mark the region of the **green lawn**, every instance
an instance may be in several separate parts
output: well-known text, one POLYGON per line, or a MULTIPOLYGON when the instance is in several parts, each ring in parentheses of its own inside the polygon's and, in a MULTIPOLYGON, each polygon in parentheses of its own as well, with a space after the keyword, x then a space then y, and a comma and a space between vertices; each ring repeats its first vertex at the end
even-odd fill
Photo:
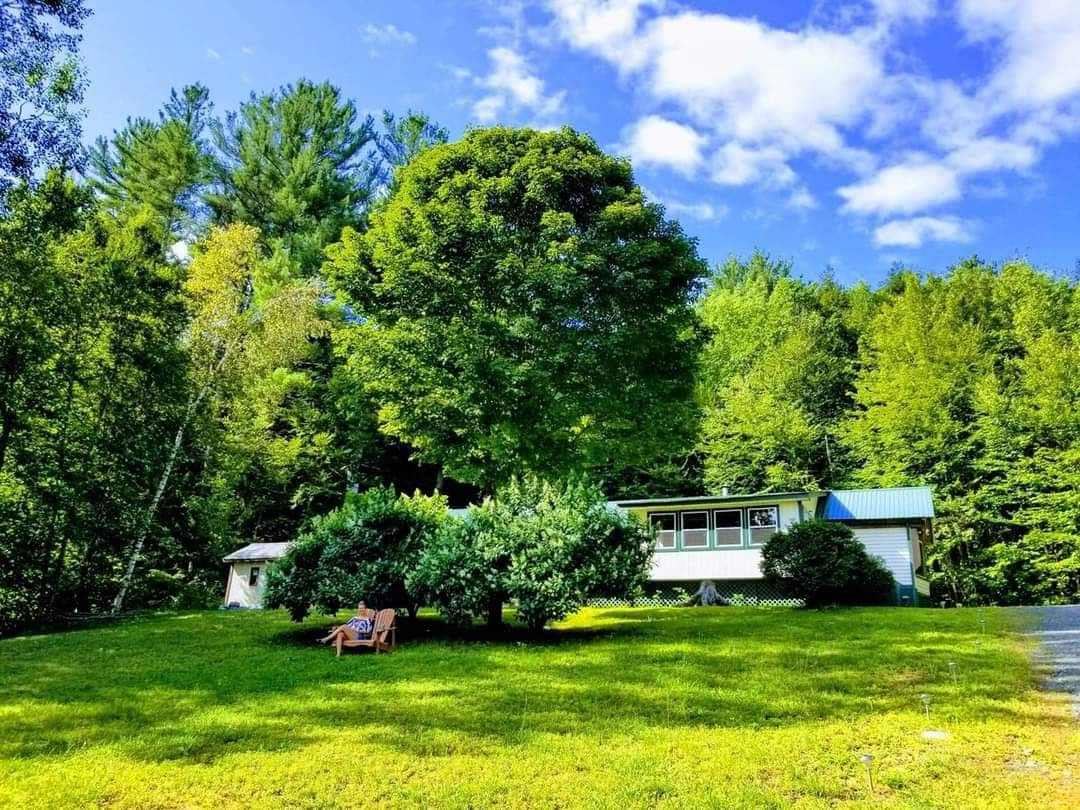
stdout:
POLYGON ((986 635, 980 636, 975 611, 896 609, 820 612, 740 608, 587 610, 541 641, 452 639, 431 619, 405 633, 404 645, 393 655, 350 654, 340 659, 310 641, 329 621, 320 618, 296 627, 280 613, 205 612, 157 615, 108 627, 0 641, 0 804, 15 807, 486 807, 1067 807, 1080 797, 1080 734, 1064 702, 1040 695, 1010 613, 988 609, 986 635), (930 727, 948 732, 948 740, 924 740, 923 691, 932 695, 930 727), (873 753, 877 790, 871 795, 858 755, 873 753), (947 662, 959 663, 954 684, 947 662))

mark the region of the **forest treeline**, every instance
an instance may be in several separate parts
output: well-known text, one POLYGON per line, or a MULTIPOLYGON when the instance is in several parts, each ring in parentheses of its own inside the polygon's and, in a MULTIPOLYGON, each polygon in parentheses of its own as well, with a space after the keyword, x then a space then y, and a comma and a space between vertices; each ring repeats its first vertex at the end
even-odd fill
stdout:
POLYGON ((931 560, 936 591, 965 602, 1074 601, 1080 597, 1080 295, 1077 283, 1016 260, 994 265, 973 258, 935 275, 897 269, 877 288, 800 278, 788 262, 760 253, 707 266, 680 227, 635 184, 629 162, 605 154, 584 134, 500 128, 471 131, 457 141, 422 113, 366 117, 331 84, 298 81, 219 114, 199 84, 176 90, 153 119, 138 118, 81 153, 70 106, 79 102, 81 77, 69 67, 76 41, 37 38, 31 56, 52 65, 53 126, 22 131, 9 115, 0 216, 0 627, 10 628, 51 614, 164 604, 215 604, 223 581, 222 555, 247 542, 292 540, 312 518, 340 505, 347 491, 386 485, 403 492, 440 490, 461 504, 524 472, 554 478, 585 472, 620 497, 919 484, 933 485, 939 517, 931 560))

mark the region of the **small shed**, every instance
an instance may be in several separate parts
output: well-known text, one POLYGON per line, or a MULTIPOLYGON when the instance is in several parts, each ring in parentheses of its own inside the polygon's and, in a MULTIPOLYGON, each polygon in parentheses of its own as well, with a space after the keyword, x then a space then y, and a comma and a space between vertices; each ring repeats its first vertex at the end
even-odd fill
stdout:
POLYGON ((928 486, 830 491, 820 507, 820 516, 827 520, 848 524, 869 553, 880 558, 896 578, 898 601, 914 604, 929 603, 930 591, 925 569, 925 547, 932 542, 932 520, 934 516, 932 493, 928 486))
POLYGON ((262 608, 265 585, 265 571, 268 563, 284 556, 290 544, 286 542, 271 542, 250 544, 224 557, 224 561, 230 564, 224 601, 225 607, 262 608))

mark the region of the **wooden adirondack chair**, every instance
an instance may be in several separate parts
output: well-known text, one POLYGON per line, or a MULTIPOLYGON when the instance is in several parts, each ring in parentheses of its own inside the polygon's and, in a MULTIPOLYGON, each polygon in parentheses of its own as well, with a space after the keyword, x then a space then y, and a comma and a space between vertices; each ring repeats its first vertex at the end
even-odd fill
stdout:
POLYGON ((396 612, 392 609, 382 609, 375 615, 375 624, 370 638, 365 639, 345 640, 339 635, 336 640, 335 645, 337 656, 341 655, 343 647, 356 648, 372 648, 376 654, 381 650, 390 651, 396 649, 396 612))

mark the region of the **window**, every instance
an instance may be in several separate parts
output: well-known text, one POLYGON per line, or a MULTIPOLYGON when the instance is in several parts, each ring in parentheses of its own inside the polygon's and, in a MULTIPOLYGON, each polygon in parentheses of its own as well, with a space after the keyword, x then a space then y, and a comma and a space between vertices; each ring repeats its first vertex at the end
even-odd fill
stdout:
POLYGON ((750 545, 763 545, 778 529, 778 507, 758 507, 748 509, 748 521, 750 529, 750 545))
POLYGON ((676 517, 674 513, 651 513, 648 520, 656 533, 656 549, 661 550, 676 550, 676 517))
POLYGON ((743 542, 743 531, 742 510, 737 509, 717 510, 714 514, 715 536, 715 543, 716 547, 741 546, 743 542))
POLYGON ((685 512, 681 513, 682 531, 682 547, 690 549, 703 549, 708 547, 708 512, 685 512))
POLYGON ((249 586, 253 587, 257 585, 259 576, 260 568, 254 565, 250 570, 249 577, 249 586))

